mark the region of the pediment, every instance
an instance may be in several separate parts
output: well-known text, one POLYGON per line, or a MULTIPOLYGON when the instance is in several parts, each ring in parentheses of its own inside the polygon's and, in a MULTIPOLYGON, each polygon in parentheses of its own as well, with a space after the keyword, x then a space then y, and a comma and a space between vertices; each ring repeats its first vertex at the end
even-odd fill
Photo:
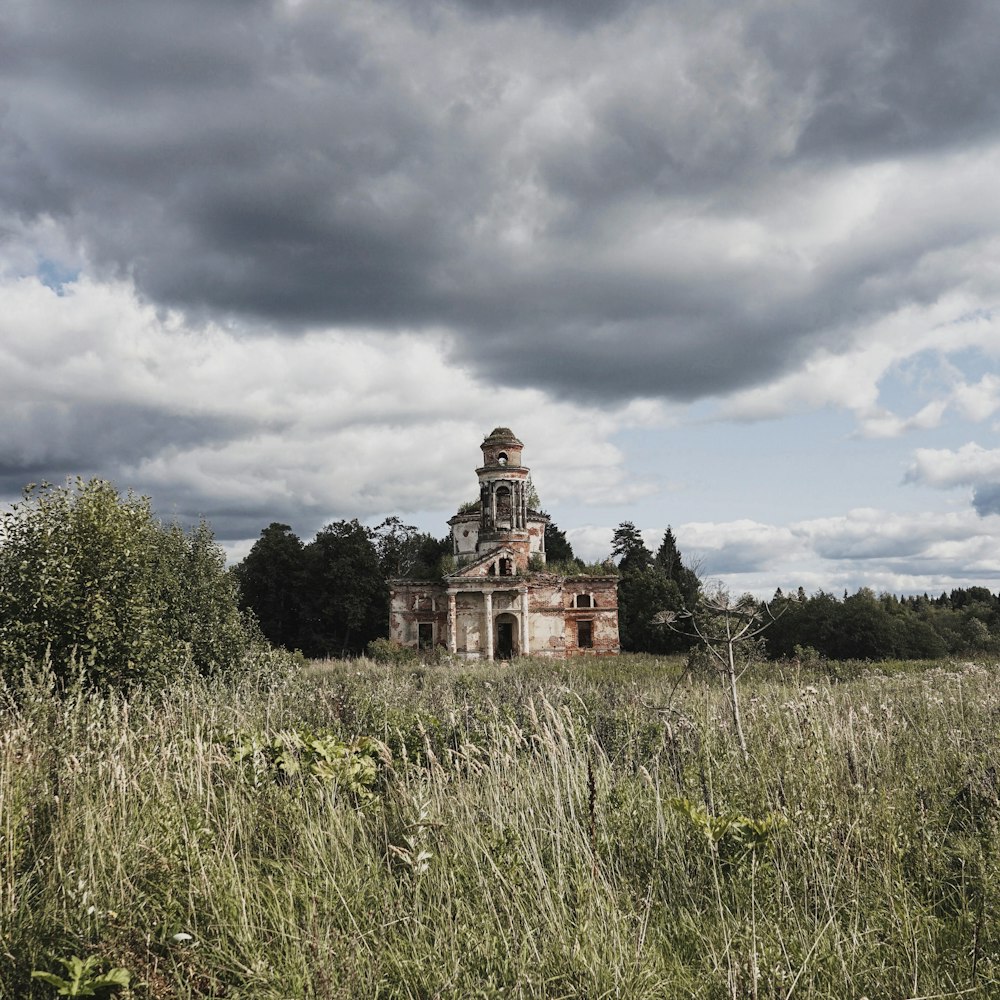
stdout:
POLYGON ((475 579, 501 577, 505 575, 499 572, 499 560, 506 559, 510 561, 511 567, 516 566, 516 553, 512 547, 505 545, 501 545, 490 550, 446 577, 447 580, 475 579), (490 567, 497 567, 497 571, 491 574, 490 567))

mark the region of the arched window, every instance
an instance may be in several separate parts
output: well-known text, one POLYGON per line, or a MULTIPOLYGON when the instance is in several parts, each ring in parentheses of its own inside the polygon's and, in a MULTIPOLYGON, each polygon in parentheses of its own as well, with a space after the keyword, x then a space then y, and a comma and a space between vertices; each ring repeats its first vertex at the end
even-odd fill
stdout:
POLYGON ((512 512, 511 491, 509 487, 502 486, 496 489, 496 518, 498 526, 512 527, 512 512))
POLYGON ((590 608, 594 606, 592 598, 589 594, 578 594, 576 597, 575 606, 578 608, 590 608))

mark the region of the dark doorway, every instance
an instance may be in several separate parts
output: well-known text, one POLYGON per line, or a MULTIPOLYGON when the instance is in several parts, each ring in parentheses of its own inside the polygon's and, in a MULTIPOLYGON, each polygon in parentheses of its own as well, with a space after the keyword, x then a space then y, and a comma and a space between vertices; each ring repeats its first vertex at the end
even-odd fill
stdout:
POLYGON ((431 649, 433 646, 433 623, 418 623, 418 645, 421 650, 431 649))
POLYGON ((577 622, 577 646, 582 649, 589 648, 593 648, 593 643, 592 622, 588 620, 582 620, 577 622))
POLYGON ((500 659, 511 659, 514 654, 514 626, 512 622, 497 622, 497 642, 495 656, 500 659))

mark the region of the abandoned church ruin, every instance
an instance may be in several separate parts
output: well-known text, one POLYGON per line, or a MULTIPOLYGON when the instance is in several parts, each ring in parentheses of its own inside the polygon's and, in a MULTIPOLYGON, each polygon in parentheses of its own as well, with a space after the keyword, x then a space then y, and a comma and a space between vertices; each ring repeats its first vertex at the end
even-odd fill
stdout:
POLYGON ((529 469, 521 463, 523 445, 508 428, 498 427, 482 442, 483 462, 477 470, 480 500, 463 506, 449 522, 456 569, 438 581, 399 579, 392 581, 390 608, 390 638, 406 646, 426 648, 439 645, 462 657, 491 659, 530 655, 567 656, 586 654, 614 654, 620 652, 616 576, 561 576, 545 573, 545 529, 549 516, 529 508, 529 469))

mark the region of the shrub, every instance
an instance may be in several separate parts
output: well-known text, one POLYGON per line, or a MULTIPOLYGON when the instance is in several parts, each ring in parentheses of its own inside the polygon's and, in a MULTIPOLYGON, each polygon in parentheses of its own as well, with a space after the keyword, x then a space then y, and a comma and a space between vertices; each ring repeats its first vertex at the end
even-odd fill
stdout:
POLYGON ((379 638, 370 642, 366 648, 366 653, 369 659, 382 664, 404 665, 416 663, 420 658, 417 651, 387 638, 379 638))
POLYGON ((0 667, 8 671, 47 659, 60 684, 80 670, 88 682, 101 687, 119 686, 157 676, 174 674, 190 664, 201 673, 214 673, 235 664, 249 649, 253 632, 238 609, 235 584, 225 572, 224 557, 205 523, 187 533, 176 524, 164 525, 154 517, 148 499, 130 493, 122 498, 108 481, 79 479, 64 486, 28 486, 22 500, 0 518, 0 667))

